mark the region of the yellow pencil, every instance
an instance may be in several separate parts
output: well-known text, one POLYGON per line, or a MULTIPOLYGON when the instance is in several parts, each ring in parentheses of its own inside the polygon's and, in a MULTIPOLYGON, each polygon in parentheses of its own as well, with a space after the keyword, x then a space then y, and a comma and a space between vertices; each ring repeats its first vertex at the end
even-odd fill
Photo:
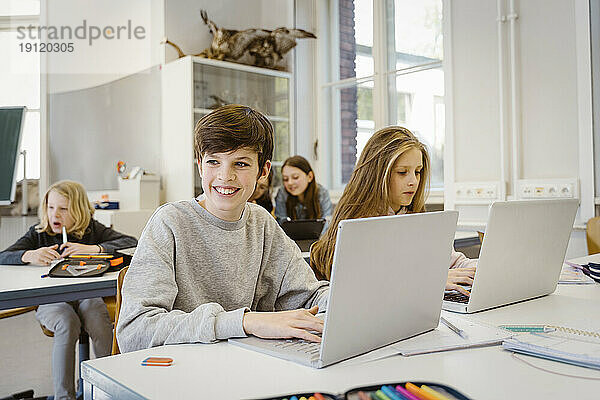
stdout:
POLYGON ((443 395, 437 391, 426 385, 422 385, 420 389, 424 392, 425 392, 433 396, 433 400, 451 400, 448 397, 443 395))

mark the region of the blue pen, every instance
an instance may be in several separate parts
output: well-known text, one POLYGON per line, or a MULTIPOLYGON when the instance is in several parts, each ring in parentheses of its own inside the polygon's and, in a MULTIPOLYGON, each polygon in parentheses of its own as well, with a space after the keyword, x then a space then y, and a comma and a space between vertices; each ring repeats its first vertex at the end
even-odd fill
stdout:
POLYGON ((385 385, 387 386, 382 386, 381 389, 390 399, 395 400, 405 400, 405 397, 397 393, 391 386, 385 385))
POLYGON ((49 276, 48 274, 45 274, 41 275, 41 278, 45 278, 49 276))

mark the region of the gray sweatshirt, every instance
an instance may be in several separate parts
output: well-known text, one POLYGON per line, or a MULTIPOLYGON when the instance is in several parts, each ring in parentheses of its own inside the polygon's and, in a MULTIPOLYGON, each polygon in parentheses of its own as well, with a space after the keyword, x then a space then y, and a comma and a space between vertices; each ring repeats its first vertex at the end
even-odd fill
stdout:
POLYGON ((193 199, 166 204, 156 210, 144 229, 122 287, 122 303, 117 326, 117 337, 120 350, 126 352, 167 344, 202 342, 214 342, 221 339, 246 336, 242 326, 243 314, 249 309, 255 311, 278 311, 317 306, 324 311, 327 305, 328 281, 317 281, 311 269, 302 257, 299 248, 283 231, 272 216, 259 205, 247 203, 239 221, 227 222, 212 215, 193 199))

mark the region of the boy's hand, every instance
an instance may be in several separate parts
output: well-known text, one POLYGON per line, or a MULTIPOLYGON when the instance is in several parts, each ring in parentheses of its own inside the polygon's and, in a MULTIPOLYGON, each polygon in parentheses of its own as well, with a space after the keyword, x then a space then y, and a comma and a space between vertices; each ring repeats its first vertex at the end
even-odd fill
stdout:
POLYGON ((476 267, 468 267, 466 268, 453 268, 449 269, 447 281, 446 286, 446 290, 455 290, 467 296, 470 296, 470 293, 460 284, 471 286, 473 283, 473 278, 475 273, 476 267))
POLYGON ((74 243, 68 242, 61 245, 59 249, 63 251, 61 255, 62 257, 66 257, 70 255, 77 254, 94 254, 100 252, 100 247, 97 245, 87 245, 79 243, 74 243))
POLYGON ((58 247, 58 244, 52 246, 46 247, 42 247, 35 250, 29 250, 24 253, 21 258, 23 262, 38 265, 49 265, 51 261, 61 258, 61 257, 57 251, 58 247))
POLYGON ((321 338, 318 336, 308 331, 314 331, 322 333, 324 321, 314 316, 318 311, 318 305, 309 309, 300 309, 287 311, 273 312, 248 312, 244 314, 243 323, 244 331, 249 335, 253 335, 258 337, 271 339, 290 338, 298 338, 314 342, 321 342, 321 338))

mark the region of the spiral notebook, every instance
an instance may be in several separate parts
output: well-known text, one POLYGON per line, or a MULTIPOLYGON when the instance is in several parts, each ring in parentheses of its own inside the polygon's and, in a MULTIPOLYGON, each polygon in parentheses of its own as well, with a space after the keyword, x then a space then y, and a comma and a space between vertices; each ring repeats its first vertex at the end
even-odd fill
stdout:
POLYGON ((566 363, 600 370, 600 332, 593 332, 575 329, 556 326, 548 326, 548 328, 555 329, 551 332, 539 332, 519 335, 503 342, 503 348, 507 350, 566 363))

